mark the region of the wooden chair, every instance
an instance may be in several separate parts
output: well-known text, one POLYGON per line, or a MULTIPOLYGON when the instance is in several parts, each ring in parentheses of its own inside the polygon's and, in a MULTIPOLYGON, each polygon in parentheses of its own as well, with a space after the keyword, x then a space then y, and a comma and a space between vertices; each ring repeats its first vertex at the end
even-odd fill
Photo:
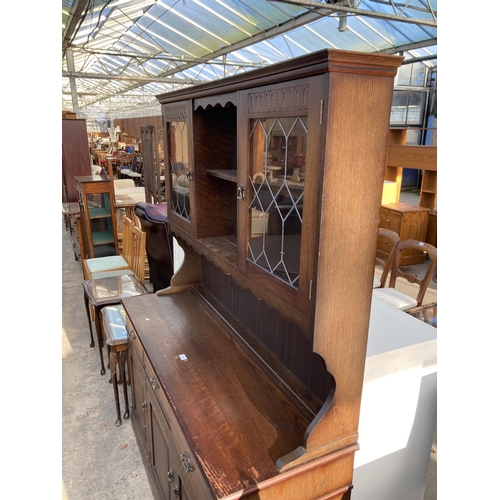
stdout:
POLYGON ((123 256, 134 273, 142 284, 145 280, 146 241, 146 233, 128 217, 124 215, 123 222, 123 256))
POLYGON ((433 246, 427 243, 410 239, 408 240, 400 241, 397 245, 393 262, 391 269, 391 274, 388 287, 373 290, 373 295, 378 298, 402 310, 407 310, 413 307, 422 305, 423 300, 429 284, 437 265, 437 249, 433 246), (423 277, 419 278, 414 274, 410 272, 402 270, 401 267, 409 267, 400 265, 402 252, 408 249, 420 250, 425 252, 430 260, 430 263, 423 277), (406 294, 400 291, 395 289, 398 278, 402 278, 410 283, 418 285, 418 293, 415 299, 406 294))
POLYGON ((389 250, 389 254, 385 262, 381 257, 376 257, 375 262, 375 267, 383 269, 380 278, 374 275, 374 281, 373 288, 381 288, 385 287, 385 283, 389 274, 395 256, 396 248, 400 240, 399 236, 396 232, 383 228, 379 228, 379 241, 378 248, 383 248, 389 250))

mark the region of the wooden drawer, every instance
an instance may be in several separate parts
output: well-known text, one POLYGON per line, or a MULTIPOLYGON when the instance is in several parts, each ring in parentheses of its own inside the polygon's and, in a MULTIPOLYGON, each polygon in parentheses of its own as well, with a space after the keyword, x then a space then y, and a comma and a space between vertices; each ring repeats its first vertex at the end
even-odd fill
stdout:
POLYGON ((400 212, 382 207, 380 215, 380 228, 388 229, 400 234, 401 227, 402 213, 400 212))
MULTIPOLYGON (((388 205, 382 205, 380 211, 380 227, 394 231, 399 235, 401 240, 414 239, 420 241, 426 241, 429 216, 430 209, 405 203, 395 203, 388 205)), ((424 256, 423 252, 412 250, 406 250, 403 254, 401 262, 404 265, 418 264, 423 262, 424 256)), ((388 242, 384 242, 380 237, 377 249, 377 255, 385 260, 388 256, 389 247, 388 242)))

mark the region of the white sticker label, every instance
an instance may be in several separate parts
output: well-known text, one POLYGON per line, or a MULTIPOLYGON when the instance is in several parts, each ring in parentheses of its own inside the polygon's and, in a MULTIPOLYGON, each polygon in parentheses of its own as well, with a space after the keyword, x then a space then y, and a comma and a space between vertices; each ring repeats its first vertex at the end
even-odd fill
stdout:
POLYGON ((187 360, 187 356, 183 355, 185 354, 180 354, 179 357, 180 360, 187 360))

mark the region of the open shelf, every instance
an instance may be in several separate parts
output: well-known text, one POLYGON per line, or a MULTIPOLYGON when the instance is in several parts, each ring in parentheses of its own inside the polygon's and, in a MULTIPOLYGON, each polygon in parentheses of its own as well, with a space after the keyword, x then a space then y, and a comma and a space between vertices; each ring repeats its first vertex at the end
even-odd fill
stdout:
POLYGON ((91 219, 98 218, 109 217, 111 216, 111 212, 110 207, 100 207, 98 208, 89 208, 89 218, 91 219))
POLYGON ((212 176, 232 182, 236 183, 237 181, 237 170, 207 170, 207 174, 212 176))

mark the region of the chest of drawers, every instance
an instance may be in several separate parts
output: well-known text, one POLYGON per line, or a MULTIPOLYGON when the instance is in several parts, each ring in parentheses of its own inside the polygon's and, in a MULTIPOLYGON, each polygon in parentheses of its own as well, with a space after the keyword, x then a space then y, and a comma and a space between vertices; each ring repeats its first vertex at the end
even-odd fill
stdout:
MULTIPOLYGON (((394 231, 399 235, 401 240, 413 239, 421 241, 426 241, 428 222, 430 209, 405 203, 393 203, 395 204, 382 205, 380 211, 380 227, 394 231)), ((403 254, 402 265, 418 264, 423 262, 423 253, 412 250, 408 250, 403 254)), ((380 239, 378 245, 377 254, 380 258, 387 259, 390 250, 388 241, 385 242, 380 239)))

